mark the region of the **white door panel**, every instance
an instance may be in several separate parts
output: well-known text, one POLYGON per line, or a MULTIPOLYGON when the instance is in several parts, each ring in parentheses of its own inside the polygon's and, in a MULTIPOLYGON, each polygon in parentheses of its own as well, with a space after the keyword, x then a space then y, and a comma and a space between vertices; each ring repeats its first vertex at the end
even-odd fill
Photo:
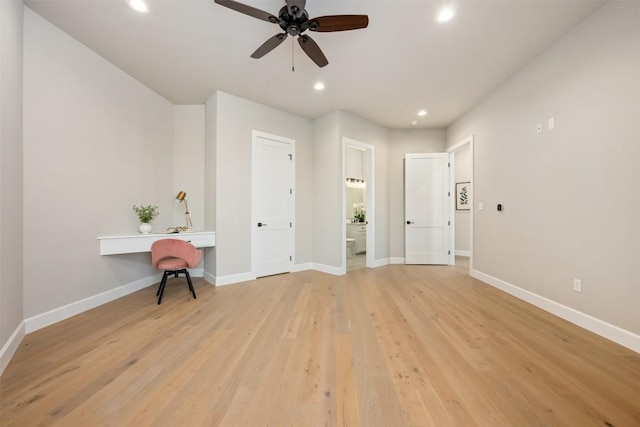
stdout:
POLYGON ((253 267, 256 278, 291 271, 293 250, 292 238, 293 234, 293 180, 294 175, 293 158, 293 144, 287 140, 259 133, 254 133, 253 174, 253 239, 253 267))
POLYGON ((448 264, 449 256, 449 155, 445 153, 430 153, 428 154, 407 154, 405 160, 405 263, 410 264, 448 264))

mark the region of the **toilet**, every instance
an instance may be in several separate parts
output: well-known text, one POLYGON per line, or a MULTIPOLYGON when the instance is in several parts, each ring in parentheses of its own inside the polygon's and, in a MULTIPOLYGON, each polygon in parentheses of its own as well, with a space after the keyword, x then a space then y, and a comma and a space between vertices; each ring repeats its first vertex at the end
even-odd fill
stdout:
POLYGON ((346 251, 347 257, 352 257, 353 255, 353 248, 355 244, 355 238, 351 238, 347 237, 346 240, 346 245, 347 253, 346 251))

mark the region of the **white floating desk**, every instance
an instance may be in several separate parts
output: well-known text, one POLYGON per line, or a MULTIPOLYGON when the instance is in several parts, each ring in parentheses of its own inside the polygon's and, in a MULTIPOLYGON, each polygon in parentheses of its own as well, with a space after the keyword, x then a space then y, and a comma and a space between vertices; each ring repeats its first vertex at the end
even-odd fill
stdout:
POLYGON ((108 236, 98 237, 100 244, 100 255, 108 255, 134 253, 147 252, 151 252, 151 246, 155 241, 168 238, 178 239, 190 242, 197 248, 210 247, 215 247, 215 232, 211 231, 204 231, 200 232, 172 233, 157 233, 115 236, 108 236))

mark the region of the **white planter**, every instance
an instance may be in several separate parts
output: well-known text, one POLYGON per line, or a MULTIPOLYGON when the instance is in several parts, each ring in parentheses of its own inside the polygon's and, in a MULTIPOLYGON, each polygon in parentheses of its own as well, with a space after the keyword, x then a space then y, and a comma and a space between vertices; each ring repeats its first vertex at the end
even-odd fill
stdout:
POLYGON ((144 234, 148 234, 150 233, 152 229, 152 225, 149 223, 142 223, 139 225, 139 229, 140 233, 144 234))

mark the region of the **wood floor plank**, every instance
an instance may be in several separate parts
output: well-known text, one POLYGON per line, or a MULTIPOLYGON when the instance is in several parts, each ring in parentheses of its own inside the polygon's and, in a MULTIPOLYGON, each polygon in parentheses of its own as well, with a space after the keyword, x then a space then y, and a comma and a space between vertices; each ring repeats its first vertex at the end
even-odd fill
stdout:
POLYGON ((336 348, 337 366, 337 375, 336 379, 337 383, 337 424, 341 426, 360 426, 360 416, 359 405, 353 403, 358 402, 356 384, 353 369, 353 355, 351 347, 350 337, 346 335, 338 335, 336 348))
POLYGON ((0 426, 74 425, 127 426, 187 425, 192 426, 517 426, 640 426, 640 355, 538 309, 470 277, 464 259, 457 266, 412 266, 396 265, 352 271, 342 277, 311 271, 275 276, 218 288, 195 279, 198 300, 193 300, 183 282, 173 279, 160 306, 155 303, 155 287, 150 287, 26 336, 0 379, 0 426))

